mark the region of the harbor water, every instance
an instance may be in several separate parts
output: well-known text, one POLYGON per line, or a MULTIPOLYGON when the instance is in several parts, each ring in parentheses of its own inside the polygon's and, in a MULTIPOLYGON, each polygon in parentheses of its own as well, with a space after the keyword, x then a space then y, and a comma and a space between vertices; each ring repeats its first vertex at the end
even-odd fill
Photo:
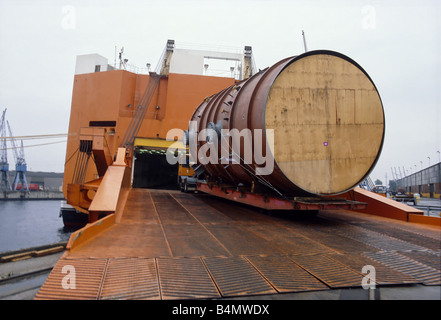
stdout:
POLYGON ((61 200, 25 200, 7 201, 0 201, 0 253, 3 252, 17 250, 59 242, 66 241, 70 238, 71 231, 64 230, 63 221, 59 216, 61 200))

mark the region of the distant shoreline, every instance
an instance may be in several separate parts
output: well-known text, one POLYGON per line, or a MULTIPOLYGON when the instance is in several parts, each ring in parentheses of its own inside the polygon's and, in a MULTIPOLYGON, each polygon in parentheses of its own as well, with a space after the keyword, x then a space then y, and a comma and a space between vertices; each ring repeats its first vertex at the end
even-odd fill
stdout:
MULTIPOLYGON (((30 188, 30 192, 25 192, 21 190, 14 191, 10 190, 0 189, 0 201, 9 200, 64 200, 64 195, 62 191, 64 173, 33 171, 27 171, 25 174, 27 183, 30 188), (38 187, 34 186, 38 184, 38 187)), ((13 183, 16 172, 12 170, 7 172, 7 176, 10 186, 13 183)))
POLYGON ((2 191, 0 194, 0 201, 14 201, 37 200, 65 200, 63 192, 59 191, 32 191, 28 192, 16 191, 2 191))

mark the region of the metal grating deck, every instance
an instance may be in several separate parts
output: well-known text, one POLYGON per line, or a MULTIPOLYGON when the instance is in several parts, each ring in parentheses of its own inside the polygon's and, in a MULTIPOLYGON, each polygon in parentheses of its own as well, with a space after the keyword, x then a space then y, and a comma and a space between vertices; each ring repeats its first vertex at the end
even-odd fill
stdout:
POLYGON ((421 282, 426 285, 441 285, 441 273, 440 271, 420 262, 414 260, 409 258, 402 254, 395 252, 376 252, 378 253, 368 254, 369 257, 377 261, 394 269, 404 273, 412 276, 417 279, 421 282))
POLYGON ((117 299, 159 299, 160 297, 158 287, 158 283, 156 267, 154 259, 132 258, 123 258, 121 259, 109 259, 103 280, 102 279, 100 294, 99 298, 104 300, 117 299))
POLYGON ((324 290, 329 289, 324 283, 297 265, 287 256, 252 256, 254 257, 246 257, 261 274, 279 293, 296 292, 320 290, 324 290))
POLYGON ((103 259, 60 259, 54 267, 48 279, 39 291, 37 297, 43 299, 84 299, 88 300, 93 299, 98 299, 100 295, 101 284, 104 276, 107 263, 107 260, 103 259), (75 282, 67 281, 70 279, 75 276, 75 282), (70 271, 75 269, 74 274, 70 271), (68 269, 64 269, 67 265, 68 269))
POLYGON ((405 273, 400 272, 386 265, 384 265, 373 259, 372 259, 365 255, 353 254, 345 254, 343 255, 335 254, 333 255, 329 255, 328 257, 350 268, 355 271, 360 271, 366 265, 370 265, 374 267, 376 271, 376 283, 379 285, 389 285, 410 284, 419 283, 420 281, 413 277, 405 273))
POLYGON ((410 284, 441 285, 440 272, 441 232, 421 226, 407 225, 390 220, 386 223, 373 217, 346 211, 320 212, 317 216, 301 218, 283 213, 265 214, 248 207, 205 195, 193 195, 170 191, 160 191, 133 189, 130 193, 121 221, 60 259, 37 294, 36 299, 211 299, 336 289, 341 288, 360 288, 363 277, 362 267, 369 264, 376 268, 376 286, 410 284), (62 271, 65 265, 75 269, 75 288, 66 288, 62 285, 69 273, 62 271))
POLYGON ((310 256, 293 256, 292 259, 301 267, 322 281, 331 288, 356 287, 361 285, 361 281, 364 275, 361 274, 342 264, 323 255, 312 255, 310 256))
POLYGON ((259 274, 247 260, 241 257, 214 257, 204 259, 206 265, 219 289, 220 292, 223 297, 228 297, 246 295, 252 295, 276 293, 275 289, 271 286, 261 274, 259 274))
POLYGON ((201 259, 197 258, 159 258, 157 261, 160 287, 163 299, 186 299, 209 298, 219 298, 220 295, 201 259))

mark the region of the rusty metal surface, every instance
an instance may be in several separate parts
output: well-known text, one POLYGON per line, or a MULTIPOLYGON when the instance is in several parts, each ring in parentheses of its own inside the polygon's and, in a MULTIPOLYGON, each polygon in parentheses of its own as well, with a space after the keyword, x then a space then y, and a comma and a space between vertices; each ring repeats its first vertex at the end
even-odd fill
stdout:
POLYGON ((353 270, 346 266, 324 255, 313 255, 303 256, 298 255, 291 257, 293 261, 327 285, 332 288, 353 287, 357 287, 361 286, 362 274, 353 270))
POLYGON ((60 259, 54 267, 50 275, 37 294, 36 299, 48 299, 52 300, 59 299, 86 299, 84 300, 98 299, 100 293, 101 285, 107 264, 107 259, 89 259, 60 259), (75 277, 75 282, 68 281, 71 277, 75 277), (73 275, 71 270, 75 270, 73 275))
MULTIPOLYGON (((441 250, 441 245, 440 232, 433 234, 427 233, 423 235, 416 230, 407 230, 403 228, 382 224, 376 223, 365 223, 361 225, 365 229, 371 230, 388 236, 395 239, 400 240, 408 244, 411 244, 419 247, 420 248, 414 247, 415 250, 421 250, 421 248, 427 248, 431 250, 441 250)), ((408 251, 409 247, 406 248, 408 251)))
POLYGON ((251 256, 246 258, 265 278, 279 293, 294 292, 320 290, 325 290, 329 289, 324 283, 300 267, 286 256, 251 256))
POLYGON ((412 259, 423 263, 426 265, 439 271, 441 271, 441 255, 439 252, 429 251, 404 251, 406 252, 401 252, 401 254, 412 259))
POLYGON ((365 265, 369 265, 375 267, 376 277, 376 284, 381 285, 406 284, 419 283, 420 281, 413 277, 407 274, 398 271, 364 255, 360 254, 335 254, 327 256, 332 259, 333 259, 359 273, 365 265))
POLYGON ((125 299, 160 299, 156 267, 154 259, 140 258, 122 258, 120 259, 109 259, 108 261, 106 270, 102 282, 101 289, 99 298, 104 300, 125 299))
POLYGON ((425 264, 415 260, 411 259, 400 253, 396 252, 377 252, 375 253, 367 254, 367 256, 377 261, 394 269, 404 273, 412 276, 417 279, 421 282, 426 285, 441 285, 441 274, 440 270, 435 269, 425 264))
POLYGON ((335 289, 361 287, 363 265, 373 265, 376 270, 376 282, 377 286, 411 284, 440 285, 440 251, 437 245, 441 239, 441 232, 437 229, 345 211, 333 212, 321 212, 315 216, 305 216, 278 212, 266 213, 206 195, 188 194, 171 191, 155 191, 133 189, 130 193, 121 221, 98 235, 94 239, 72 251, 59 260, 37 295, 36 299, 206 299, 335 289), (62 282, 68 274, 62 270, 66 266, 75 267, 76 285, 75 290, 63 288, 62 282))
POLYGON ((370 230, 366 230, 364 227, 342 225, 337 232, 341 236, 349 238, 356 241, 360 241, 367 245, 377 249, 374 251, 381 250, 387 251, 408 250, 425 250, 425 248, 414 244, 410 242, 401 240, 394 237, 389 236, 385 234, 370 230))
POLYGON ((157 260, 159 279, 162 297, 162 299, 176 299, 219 298, 221 297, 206 268, 203 262, 200 258, 159 258, 157 260))
POLYGON ((303 255, 314 254, 322 254, 335 252, 334 250, 318 241, 308 237, 306 235, 291 231, 287 228, 282 228, 276 225, 264 225, 266 226, 256 225, 248 228, 263 238, 270 240, 274 247, 277 247, 279 252, 283 252, 283 254, 303 255))
POLYGON ((336 211, 331 213, 325 213, 321 214, 322 217, 333 222, 339 222, 343 225, 353 226, 354 225, 359 226, 365 229, 378 232, 407 242, 416 244, 434 250, 441 250, 441 230, 435 226, 435 228, 425 227, 420 224, 402 222, 397 220, 391 220, 386 218, 378 217, 373 219, 371 215, 357 214, 359 213, 340 211, 341 212, 336 211))
POLYGON ((248 261, 242 257, 211 257, 207 258, 204 258, 204 261, 210 271, 210 273, 219 290, 223 297, 228 297, 246 295, 253 295, 275 293, 277 292, 248 261))

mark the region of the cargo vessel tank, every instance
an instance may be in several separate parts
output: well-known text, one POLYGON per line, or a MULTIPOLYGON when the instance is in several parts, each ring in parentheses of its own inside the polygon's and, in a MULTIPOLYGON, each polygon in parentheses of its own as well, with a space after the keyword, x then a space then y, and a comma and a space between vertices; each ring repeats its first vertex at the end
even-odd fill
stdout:
POLYGON ((252 191, 259 190, 282 196, 328 196, 341 194, 351 189, 365 179, 374 167, 380 155, 384 140, 385 120, 382 102, 378 90, 370 77, 363 68, 350 58, 337 52, 320 50, 284 59, 270 67, 207 98, 197 107, 190 120, 189 129, 185 132, 184 139, 189 148, 191 162, 196 173, 202 175, 206 181, 218 184, 247 187, 252 191))

